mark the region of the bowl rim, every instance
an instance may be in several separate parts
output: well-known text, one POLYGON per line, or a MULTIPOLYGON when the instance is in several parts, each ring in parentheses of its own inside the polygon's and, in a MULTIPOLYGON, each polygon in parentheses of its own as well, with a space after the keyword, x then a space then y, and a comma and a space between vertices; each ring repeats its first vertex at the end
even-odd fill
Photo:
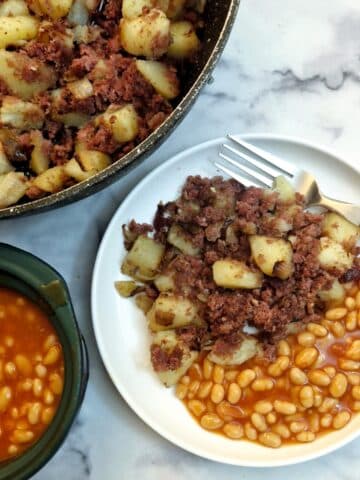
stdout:
POLYGON ((201 90, 209 80, 230 35, 241 0, 229 0, 229 7, 218 38, 208 58, 192 86, 165 121, 143 141, 121 158, 90 178, 67 188, 63 190, 40 199, 0 209, 0 219, 37 213, 48 209, 60 207, 86 197, 104 188, 117 178, 125 175, 145 160, 147 154, 151 154, 155 147, 165 140, 166 135, 171 133, 184 117, 198 96, 201 90))
POLYGON ((65 395, 65 388, 54 418, 40 438, 22 454, 15 458, 0 462, 0 480, 24 480, 33 475, 44 466, 57 451, 65 439, 75 419, 84 398, 88 379, 88 355, 86 345, 78 324, 67 285, 61 274, 46 262, 29 252, 5 243, 0 243, 0 271, 15 277, 41 296, 41 285, 57 279, 60 283, 64 294, 64 303, 58 305, 60 312, 54 306, 47 302, 52 311, 55 318, 59 320, 59 329, 67 339, 69 349, 71 356, 68 360, 64 357, 65 367, 65 378, 69 386, 68 391, 65 395), (68 325, 74 333, 74 337, 70 338, 61 325, 61 317, 66 315, 68 319, 68 325), (45 282, 36 275, 29 265, 36 269, 41 268, 44 275, 45 282), (20 265, 24 260, 28 264, 25 268, 20 265), (69 363, 71 370, 66 368, 69 363), (66 370, 70 371, 71 375, 66 370))

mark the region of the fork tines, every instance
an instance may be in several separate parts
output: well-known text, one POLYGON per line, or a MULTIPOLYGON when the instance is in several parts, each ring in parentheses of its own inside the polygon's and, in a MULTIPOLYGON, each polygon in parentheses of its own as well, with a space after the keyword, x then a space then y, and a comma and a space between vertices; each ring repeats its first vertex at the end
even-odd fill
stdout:
POLYGON ((272 154, 244 141, 230 135, 227 135, 229 139, 236 144, 241 147, 241 150, 228 144, 222 144, 223 150, 218 154, 221 158, 241 172, 241 174, 235 172, 219 162, 214 162, 217 167, 228 175, 247 186, 253 185, 255 183, 267 187, 272 187, 273 179, 280 175, 285 175, 291 178, 295 175, 296 169, 290 164, 272 154), (224 153, 224 150, 237 158, 237 160, 224 153), (252 153, 251 157, 248 153, 252 153), (240 163, 238 159, 242 159, 240 163))

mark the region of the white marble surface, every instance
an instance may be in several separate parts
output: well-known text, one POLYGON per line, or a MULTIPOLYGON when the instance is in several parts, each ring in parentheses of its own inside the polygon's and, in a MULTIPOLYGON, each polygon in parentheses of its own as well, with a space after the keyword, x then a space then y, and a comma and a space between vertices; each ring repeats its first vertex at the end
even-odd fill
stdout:
POLYGON ((138 169, 106 190, 85 200, 58 210, 32 217, 0 221, 0 239, 39 255, 60 271, 69 283, 76 311, 89 348, 91 361, 90 382, 81 412, 66 441, 55 457, 33 478, 37 480, 57 480, 62 477, 68 480, 131 480, 140 478, 144 480, 206 480, 224 479, 251 480, 300 480, 311 475, 318 480, 359 479, 360 461, 360 439, 324 458, 296 466, 266 470, 242 468, 221 465, 198 458, 168 443, 137 418, 122 400, 108 378, 97 352, 91 325, 89 301, 91 273, 99 241, 112 214, 125 194, 149 171, 175 153, 199 142, 231 132, 265 132, 301 136, 332 148, 352 163, 359 163, 360 135, 360 3, 355 0, 317 0, 312 2, 300 0, 242 0, 237 20, 223 57, 214 74, 215 81, 204 90, 190 114, 162 147, 138 169))

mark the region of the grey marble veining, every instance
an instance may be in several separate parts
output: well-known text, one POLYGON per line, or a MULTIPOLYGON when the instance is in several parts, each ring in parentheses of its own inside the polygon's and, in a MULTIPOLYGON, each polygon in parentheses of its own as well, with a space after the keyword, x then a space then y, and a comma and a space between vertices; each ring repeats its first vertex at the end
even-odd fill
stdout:
POLYGON ((300 0, 242 0, 237 21, 221 61, 214 73, 214 82, 206 87, 188 116, 168 140, 154 155, 138 168, 106 190, 70 206, 35 216, 0 222, 0 240, 31 251, 50 263, 62 273, 69 284, 78 318, 89 348, 90 356, 90 380, 85 400, 79 416, 64 444, 54 458, 35 476, 33 480, 123 480, 190 480, 214 480, 219 478, 231 480, 302 480, 308 476, 321 480, 353 480, 360 477, 360 439, 325 457, 302 465, 266 470, 224 466, 194 456, 174 446, 156 434, 132 412, 118 394, 106 374, 97 351, 91 324, 89 299, 92 268, 99 242, 109 220, 126 193, 148 172, 174 154, 199 142, 231 132, 267 132, 304 137, 311 141, 328 145, 351 163, 359 164, 360 134, 360 4, 355 0, 317 0, 311 3, 300 0))

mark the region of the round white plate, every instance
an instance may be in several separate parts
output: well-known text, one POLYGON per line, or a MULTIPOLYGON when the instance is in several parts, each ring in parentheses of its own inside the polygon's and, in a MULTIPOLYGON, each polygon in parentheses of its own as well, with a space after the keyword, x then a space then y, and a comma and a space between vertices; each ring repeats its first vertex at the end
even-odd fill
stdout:
MULTIPOLYGON (((219 174, 212 162, 216 160, 220 145, 225 139, 217 139, 189 149, 164 163, 139 183, 118 208, 107 229, 99 249, 93 275, 92 292, 92 312, 95 335, 104 364, 113 382, 123 397, 140 418, 161 435, 175 444, 197 455, 221 462, 245 466, 268 467, 297 463, 326 454, 352 440, 360 432, 360 415, 353 419, 344 429, 322 436, 313 443, 301 445, 285 445, 275 451, 246 441, 233 441, 204 430, 196 423, 179 400, 175 396, 173 389, 166 389, 158 380, 151 367, 149 355, 149 336, 144 316, 137 308, 132 300, 121 298, 114 289, 114 281, 122 279, 120 264, 125 255, 121 227, 133 218, 140 222, 151 222, 158 203, 176 199, 187 175, 213 176, 219 174)), ((339 199, 360 203, 359 183, 360 174, 343 161, 324 149, 297 139, 266 135, 249 135, 244 137, 256 144, 313 173, 318 180, 324 193, 339 199)))

